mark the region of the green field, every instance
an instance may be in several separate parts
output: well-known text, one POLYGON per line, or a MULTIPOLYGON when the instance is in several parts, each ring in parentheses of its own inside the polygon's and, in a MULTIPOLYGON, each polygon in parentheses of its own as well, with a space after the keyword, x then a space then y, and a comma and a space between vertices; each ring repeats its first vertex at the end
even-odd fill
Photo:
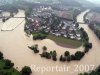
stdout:
MULTIPOLYGON (((47 35, 47 39, 51 39, 52 40, 57 44, 64 47, 75 48, 77 48, 81 46, 82 45, 82 41, 75 40, 69 39, 63 37, 59 37, 52 35, 48 34, 50 35, 47 35)), ((33 32, 32 36, 33 34, 33 36, 38 33, 34 32, 33 32)))
POLYGON ((82 44, 82 42, 77 40, 73 40, 62 37, 58 37, 53 35, 49 35, 48 34, 47 39, 50 39, 56 42, 56 43, 65 47, 69 47, 76 48, 80 47, 82 44))
POLYGON ((0 75, 21 75, 20 72, 17 71, 17 70, 13 68, 9 69, 5 69, 4 70, 5 62, 4 60, 0 60, 0 71, 0 75), (3 71, 4 74, 1 74, 3 71), (8 74, 5 73, 10 73, 8 74))

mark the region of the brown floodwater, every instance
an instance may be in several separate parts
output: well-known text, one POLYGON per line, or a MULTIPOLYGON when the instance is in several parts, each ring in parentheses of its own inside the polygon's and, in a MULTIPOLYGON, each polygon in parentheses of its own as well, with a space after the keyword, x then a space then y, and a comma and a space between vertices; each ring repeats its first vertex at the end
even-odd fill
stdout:
MULTIPOLYGON (((89 65, 91 68, 91 65, 95 65, 96 68, 99 64, 100 66, 100 57, 99 59, 100 53, 100 41, 96 36, 88 27, 86 24, 80 24, 80 27, 83 27, 85 29, 89 36, 90 40, 93 44, 93 48, 89 51, 81 61, 73 61, 69 63, 67 62, 59 62, 59 60, 55 62, 54 61, 43 58, 40 57, 39 54, 34 54, 30 49, 29 50, 27 46, 32 46, 30 45, 38 44, 39 46, 40 54, 43 50, 42 49, 43 46, 47 46, 48 50, 48 51, 55 50, 56 50, 58 55, 57 57, 58 57, 62 54, 67 50, 68 52, 69 50, 71 54, 73 54, 77 51, 82 51, 84 50, 83 47, 82 47, 75 49, 66 48, 59 46, 54 42, 51 40, 47 39, 40 41, 33 41, 31 37, 30 38, 26 36, 25 31, 24 33, 24 29, 25 19, 19 26, 12 31, 0 31, 0 51, 3 52, 5 58, 8 59, 13 60, 11 61, 15 63, 15 68, 18 67, 18 70, 21 70, 22 67, 26 65, 27 66, 35 65, 39 67, 48 66, 54 67, 56 66, 60 66, 58 67, 63 66, 61 67, 66 66, 71 68, 67 69, 70 70, 65 72, 62 71, 58 72, 55 70, 51 72, 47 71, 43 73, 42 74, 40 70, 39 72, 32 69, 33 72, 32 75, 76 75, 82 71, 75 71, 75 66, 78 65, 84 65, 85 68, 85 65, 89 65)), ((79 21, 83 21, 83 15, 87 12, 84 12, 78 16, 77 19, 79 21)), ((0 23, 0 30, 4 24, 2 23, 0 23)), ((13 21, 13 24, 17 23, 15 22, 17 21, 13 21)), ((20 12, 19 10, 19 13, 23 13, 25 12, 20 12)), ((17 18, 20 20, 23 20, 19 18, 17 18)), ((21 15, 19 16, 23 16, 25 15, 21 15)), ((18 21, 17 22, 18 24, 18 21)))

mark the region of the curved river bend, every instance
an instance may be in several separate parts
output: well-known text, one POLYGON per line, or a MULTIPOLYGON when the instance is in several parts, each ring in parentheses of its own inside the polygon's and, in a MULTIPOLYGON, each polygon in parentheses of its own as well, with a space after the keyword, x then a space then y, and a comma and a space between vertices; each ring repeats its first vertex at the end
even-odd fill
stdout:
MULTIPOLYGON (((27 66, 35 65, 41 67, 46 66, 44 67, 49 66, 53 67, 57 66, 62 67, 66 66, 71 67, 67 70, 69 71, 63 72, 64 71, 58 72, 55 70, 51 72, 47 71, 45 73, 41 73, 40 71, 38 72, 33 70, 33 71, 32 75, 67 75, 65 74, 70 75, 77 75, 77 74, 82 72, 78 71, 75 71, 75 65, 95 65, 96 68, 99 64, 100 66, 100 57, 99 59, 100 53, 100 40, 98 40, 98 39, 94 33, 88 28, 88 25, 84 24, 80 24, 80 27, 83 27, 85 29, 89 36, 90 40, 90 42, 94 43, 93 44, 93 47, 88 54, 86 54, 84 58, 80 61, 73 61, 69 63, 67 62, 63 63, 58 61, 56 62, 42 58, 37 54, 34 54, 30 49, 29 50, 27 46, 29 46, 35 44, 39 44, 40 54, 42 51, 42 46, 47 46, 48 50, 48 51, 55 50, 57 51, 58 57, 62 54, 67 50, 71 52, 71 54, 74 54, 75 52, 80 50, 81 51, 84 49, 81 47, 77 49, 64 48, 57 45, 56 44, 56 43, 48 39, 46 39, 42 41, 34 41, 30 38, 26 37, 25 32, 24 34, 24 29, 25 19, 17 28, 12 31, 0 31, 0 50, 4 53, 4 57, 11 60, 15 63, 15 67, 18 67, 18 70, 21 70, 22 67, 26 65, 27 66)), ((77 17, 77 19, 79 22, 83 22, 83 17, 86 12, 86 11, 82 13, 77 17)), ((1 29, 3 24, 1 22, 0 25, 0 29, 1 29)), ((19 11, 19 13, 24 13, 24 11, 19 11)), ((26 15, 22 14, 24 15, 20 15, 20 17, 26 15)), ((17 22, 15 21, 12 23, 14 24, 17 22)), ((19 20, 21 19, 19 18, 18 18, 19 20)))

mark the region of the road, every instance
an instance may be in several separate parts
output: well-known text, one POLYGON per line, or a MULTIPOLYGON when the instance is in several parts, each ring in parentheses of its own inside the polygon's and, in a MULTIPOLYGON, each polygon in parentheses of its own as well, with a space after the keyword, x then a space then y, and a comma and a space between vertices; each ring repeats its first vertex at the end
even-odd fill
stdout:
MULTIPOLYGON (((60 68, 64 68, 64 66, 70 67, 68 71, 64 72, 65 71, 59 71, 58 73, 58 71, 54 69, 54 71, 46 71, 45 73, 41 73, 41 71, 34 71, 36 70, 32 69, 33 72, 32 75, 67 75, 65 74, 70 75, 76 75, 82 71, 75 71, 75 65, 85 65, 83 66, 87 65, 92 66, 90 65, 95 65, 96 68, 99 64, 100 66, 100 57, 99 59, 100 53, 100 40, 98 40, 98 39, 94 33, 88 28, 88 25, 84 24, 80 24, 80 27, 83 27, 86 31, 88 34, 90 39, 89 41, 93 43, 93 47, 85 56, 81 61, 73 61, 69 63, 68 62, 62 63, 64 62, 58 62, 60 61, 55 62, 51 60, 49 60, 42 58, 37 54, 34 54, 30 49, 29 50, 27 46, 33 45, 34 44, 38 44, 39 46, 40 53, 42 52, 42 48, 43 46, 47 46, 48 50, 48 51, 55 50, 57 51, 58 57, 62 54, 67 50, 70 51, 71 54, 73 54, 77 51, 83 51, 83 47, 81 47, 77 49, 73 49, 61 47, 56 44, 56 43, 51 40, 47 39, 40 41, 34 41, 30 38, 25 35, 24 29, 25 19, 17 28, 12 31, 0 31, 0 51, 3 52, 4 56, 6 59, 10 59, 11 61, 15 63, 15 68, 18 67, 18 70, 21 70, 22 67, 26 65, 26 66, 30 66, 35 65, 39 67, 44 67, 49 66, 53 67, 58 66, 60 68)), ((84 14, 88 11, 86 11, 84 12, 77 17, 78 22, 83 22, 83 18, 84 14)), ((3 24, 1 22, 0 27, 1 30, 3 24)), ((15 23, 14 21, 13 23, 15 23)), ((22 13, 23 15, 23 12, 22 13)))

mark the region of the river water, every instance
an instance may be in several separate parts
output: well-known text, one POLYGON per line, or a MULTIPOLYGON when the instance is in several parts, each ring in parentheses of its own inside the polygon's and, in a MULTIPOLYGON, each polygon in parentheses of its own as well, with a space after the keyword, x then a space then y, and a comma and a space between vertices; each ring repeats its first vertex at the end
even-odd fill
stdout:
MULTIPOLYGON (((12 31, 0 31, 0 51, 3 52, 5 58, 8 59, 13 60, 11 61, 15 63, 15 68, 18 67, 18 70, 21 70, 22 67, 26 65, 26 66, 30 66, 35 65, 42 68, 43 66, 47 67, 46 66, 56 67, 54 66, 62 67, 67 66, 69 69, 65 72, 61 71, 59 73, 57 70, 51 71, 53 72, 46 71, 43 73, 40 72, 42 71, 34 71, 36 70, 32 69, 33 72, 32 75, 76 75, 82 71, 76 71, 76 65, 85 65, 83 66, 87 65, 90 66, 91 69, 91 65, 95 65, 95 67, 94 68, 98 66, 100 63, 100 57, 99 59, 100 53, 100 42, 93 32, 90 30, 86 24, 80 24, 80 27, 83 27, 85 29, 89 36, 90 40, 93 44, 93 48, 89 51, 81 61, 73 61, 69 63, 67 62, 58 62, 60 61, 54 62, 55 61, 45 59, 40 57, 39 54, 34 54, 30 49, 29 50, 27 46, 30 46, 34 44, 38 44, 39 46, 40 54, 42 51, 42 46, 47 46, 48 50, 48 51, 55 50, 57 51, 58 57, 62 54, 67 50, 68 52, 69 50, 71 54, 73 54, 77 51, 83 51, 83 48, 81 47, 77 49, 73 49, 61 47, 57 45, 56 44, 56 43, 51 40, 47 39, 40 41, 33 41, 31 38, 27 37, 24 31, 24 29, 25 19, 19 26, 12 31)), ((83 21, 83 17, 86 12, 84 12, 78 16, 77 19, 79 22, 82 21, 83 21)), ((3 23, 0 23, 0 30, 2 27, 3 23)), ((16 23, 16 21, 13 21, 13 23, 16 23)), ((25 15, 20 15, 20 17, 23 16, 25 15)), ((23 13, 21 12, 19 11, 19 13, 23 13)), ((19 20, 21 19, 19 18, 18 18, 19 20)))

